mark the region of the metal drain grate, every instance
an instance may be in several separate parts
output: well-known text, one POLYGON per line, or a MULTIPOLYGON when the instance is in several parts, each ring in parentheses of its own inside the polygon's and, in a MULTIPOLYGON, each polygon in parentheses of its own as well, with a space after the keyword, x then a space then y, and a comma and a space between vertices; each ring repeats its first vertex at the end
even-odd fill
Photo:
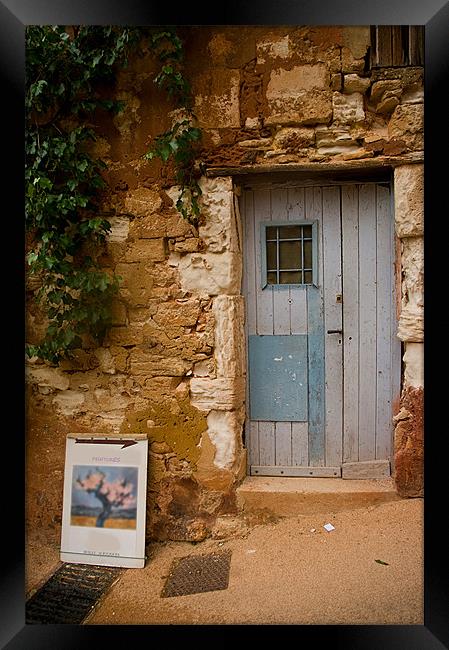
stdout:
POLYGON ((169 576, 161 593, 161 597, 168 597, 193 594, 211 591, 227 589, 229 580, 229 571, 230 567, 231 551, 229 550, 224 552, 189 556, 174 561, 171 568, 169 576))
POLYGON ((117 580, 121 573, 121 569, 114 567, 102 567, 80 564, 64 564, 53 575, 27 602, 25 608, 27 624, 79 624, 84 620, 107 589, 117 580))

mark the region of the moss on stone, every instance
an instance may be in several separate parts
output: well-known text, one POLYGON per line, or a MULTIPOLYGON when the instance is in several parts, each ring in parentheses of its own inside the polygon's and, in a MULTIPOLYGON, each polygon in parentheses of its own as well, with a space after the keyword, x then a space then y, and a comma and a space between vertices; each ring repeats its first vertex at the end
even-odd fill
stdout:
POLYGON ((155 442, 166 442, 169 446, 175 452, 179 459, 184 459, 195 464, 199 458, 200 452, 199 443, 203 432, 207 430, 207 421, 203 413, 191 405, 189 398, 176 402, 176 409, 173 408, 173 403, 168 402, 160 403, 152 403, 147 409, 128 413, 121 427, 120 433, 144 433, 148 435, 149 443, 155 442))

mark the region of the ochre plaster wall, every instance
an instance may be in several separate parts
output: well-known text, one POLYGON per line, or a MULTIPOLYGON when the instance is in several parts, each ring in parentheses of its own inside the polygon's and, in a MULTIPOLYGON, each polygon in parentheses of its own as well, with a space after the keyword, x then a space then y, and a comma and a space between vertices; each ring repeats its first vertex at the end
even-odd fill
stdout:
MULTIPOLYGON (((235 487, 245 474, 245 453, 242 436, 245 408, 245 380, 244 303, 241 294, 242 255, 241 224, 230 169, 268 170, 281 165, 285 170, 312 165, 321 170, 330 164, 344 167, 394 166, 396 230, 401 246, 402 293, 398 334, 405 346, 405 377, 400 411, 396 419, 396 477, 399 493, 411 496, 422 494, 422 222, 423 68, 368 69, 369 27, 180 27, 186 49, 186 73, 192 82, 196 115, 204 133, 201 159, 210 171, 202 180, 202 220, 197 230, 184 221, 174 207, 178 193, 171 168, 142 159, 153 137, 170 127, 179 114, 152 81, 159 70, 149 51, 136 55, 116 79, 116 96, 126 102, 123 114, 101 120, 91 152, 105 159, 107 188, 101 208, 111 215, 112 230, 101 263, 123 278, 114 307, 114 324, 101 348, 87 343, 58 368, 34 359, 28 363, 27 524, 59 536, 63 481, 65 435, 69 432, 110 433, 145 432, 149 438, 148 537, 157 539, 200 540, 212 532, 218 515, 236 512, 235 487)), ((46 325, 31 299, 37 283, 30 277, 28 288, 27 340, 36 341, 46 325)))

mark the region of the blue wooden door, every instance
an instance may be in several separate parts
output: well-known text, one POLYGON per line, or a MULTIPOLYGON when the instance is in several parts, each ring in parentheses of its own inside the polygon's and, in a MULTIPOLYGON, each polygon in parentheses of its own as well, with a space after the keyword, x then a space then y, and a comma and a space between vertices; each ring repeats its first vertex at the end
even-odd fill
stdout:
POLYGON ((381 185, 361 185, 293 186, 275 189, 255 187, 244 192, 242 206, 245 236, 245 264, 244 281, 248 345, 248 398, 246 427, 250 474, 258 475, 311 476, 338 477, 355 471, 385 475, 391 451, 392 421, 391 406, 393 397, 398 391, 397 372, 392 372, 394 351, 392 311, 394 286, 392 270, 392 227, 389 208, 389 190, 381 185), (346 299, 344 273, 347 280, 346 299))

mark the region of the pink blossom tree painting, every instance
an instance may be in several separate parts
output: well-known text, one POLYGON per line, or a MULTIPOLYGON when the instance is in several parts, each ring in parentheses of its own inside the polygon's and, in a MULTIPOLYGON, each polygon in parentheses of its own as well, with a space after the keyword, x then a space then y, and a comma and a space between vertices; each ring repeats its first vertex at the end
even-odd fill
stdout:
POLYGON ((107 467, 97 468, 82 466, 74 467, 76 478, 74 473, 73 492, 80 491, 92 496, 89 501, 81 502, 85 507, 89 507, 97 513, 101 503, 101 510, 96 516, 95 527, 103 528, 106 521, 118 511, 122 513, 127 510, 135 513, 136 501, 136 486, 137 468, 127 468, 107 467))

